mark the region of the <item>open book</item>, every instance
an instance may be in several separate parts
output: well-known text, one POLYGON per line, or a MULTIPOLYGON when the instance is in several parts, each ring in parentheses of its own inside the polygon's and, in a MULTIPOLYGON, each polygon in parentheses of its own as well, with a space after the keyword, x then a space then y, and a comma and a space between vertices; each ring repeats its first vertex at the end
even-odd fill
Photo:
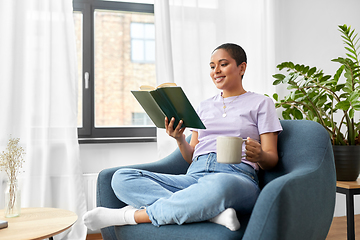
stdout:
POLYGON ((175 119, 174 127, 176 127, 181 119, 183 122, 183 127, 188 127, 198 129, 205 129, 205 127, 194 109, 180 86, 178 86, 174 83, 167 83, 160 85, 156 88, 149 86, 144 85, 140 87, 140 91, 131 91, 134 96, 157 127, 161 128, 165 128, 165 117, 167 117, 170 121, 173 116, 175 119))

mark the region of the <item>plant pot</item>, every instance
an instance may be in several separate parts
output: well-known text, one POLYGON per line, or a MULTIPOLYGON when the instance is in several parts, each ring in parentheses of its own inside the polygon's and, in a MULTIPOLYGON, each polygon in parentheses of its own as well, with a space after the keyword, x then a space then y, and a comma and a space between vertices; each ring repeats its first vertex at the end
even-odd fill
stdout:
POLYGON ((339 181, 354 181, 358 178, 360 171, 360 145, 349 146, 341 145, 333 145, 333 150, 334 154, 336 171, 337 179, 339 181))

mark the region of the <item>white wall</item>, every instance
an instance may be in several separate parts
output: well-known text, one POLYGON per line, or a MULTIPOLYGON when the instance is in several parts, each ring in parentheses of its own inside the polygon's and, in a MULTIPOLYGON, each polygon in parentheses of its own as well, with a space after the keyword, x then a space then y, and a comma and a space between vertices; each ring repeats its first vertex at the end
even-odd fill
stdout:
MULTIPOLYGON (((325 73, 333 75, 340 65, 330 61, 339 56, 345 57, 344 45, 342 41, 341 34, 338 30, 338 25, 348 24, 352 26, 360 35, 360 13, 359 15, 360 4, 360 0, 276 0, 276 10, 275 14, 276 30, 275 38, 276 48, 276 64, 286 61, 313 66, 323 69, 325 73)), ((337 194, 335 211, 334 216, 342 216, 346 215, 345 206, 345 195, 337 194)), ((360 196, 355 196, 355 213, 360 215, 360 196)), ((276 91, 283 91, 283 89, 279 89, 276 91)))
POLYGON ((97 173, 106 168, 136 164, 151 162, 157 160, 157 146, 156 142, 152 142, 148 143, 119 143, 97 144, 80 144, 80 158, 84 174, 93 173, 97 173))

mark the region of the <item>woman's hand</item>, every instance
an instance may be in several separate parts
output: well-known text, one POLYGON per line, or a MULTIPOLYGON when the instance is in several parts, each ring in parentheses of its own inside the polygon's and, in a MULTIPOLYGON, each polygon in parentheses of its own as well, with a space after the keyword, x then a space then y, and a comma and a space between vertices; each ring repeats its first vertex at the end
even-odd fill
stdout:
POLYGON ((177 140, 177 143, 184 160, 190 164, 192 163, 192 160, 193 154, 196 144, 198 144, 198 133, 195 131, 193 131, 191 139, 190 144, 186 141, 184 131, 185 131, 185 127, 181 128, 183 122, 181 119, 177 127, 174 130, 174 124, 175 120, 173 117, 169 123, 169 121, 167 117, 165 119, 165 123, 166 133, 177 140))
POLYGON ((178 141, 179 141, 183 140, 184 136, 185 127, 181 128, 183 122, 181 119, 180 121, 176 128, 174 130, 174 126, 175 118, 172 118, 170 122, 169 121, 167 117, 165 117, 165 125, 166 133, 170 136, 174 138, 178 141))
POLYGON ((277 143, 278 133, 273 133, 269 133, 261 134, 260 137, 261 144, 258 142, 248 137, 246 143, 246 158, 247 160, 258 164, 261 168, 266 170, 270 169, 276 165, 278 161, 277 143))
POLYGON ((261 159, 262 151, 261 144, 258 142, 254 140, 249 137, 248 136, 246 143, 245 141, 246 148, 245 146, 246 152, 246 159, 249 161, 256 163, 261 159))

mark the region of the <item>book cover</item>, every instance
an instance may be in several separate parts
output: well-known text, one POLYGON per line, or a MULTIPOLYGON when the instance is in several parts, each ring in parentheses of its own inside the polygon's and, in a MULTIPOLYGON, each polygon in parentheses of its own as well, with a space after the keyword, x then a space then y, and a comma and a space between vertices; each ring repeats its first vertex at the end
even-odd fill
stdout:
POLYGON ((155 125, 160 128, 165 128, 165 115, 169 120, 173 117, 175 118, 175 122, 174 127, 176 127, 181 119, 183 122, 183 126, 198 129, 205 129, 204 125, 186 96, 181 87, 177 86, 174 84, 164 84, 155 89, 155 88, 148 86, 142 86, 139 91, 131 91, 134 96, 138 101, 155 125))

